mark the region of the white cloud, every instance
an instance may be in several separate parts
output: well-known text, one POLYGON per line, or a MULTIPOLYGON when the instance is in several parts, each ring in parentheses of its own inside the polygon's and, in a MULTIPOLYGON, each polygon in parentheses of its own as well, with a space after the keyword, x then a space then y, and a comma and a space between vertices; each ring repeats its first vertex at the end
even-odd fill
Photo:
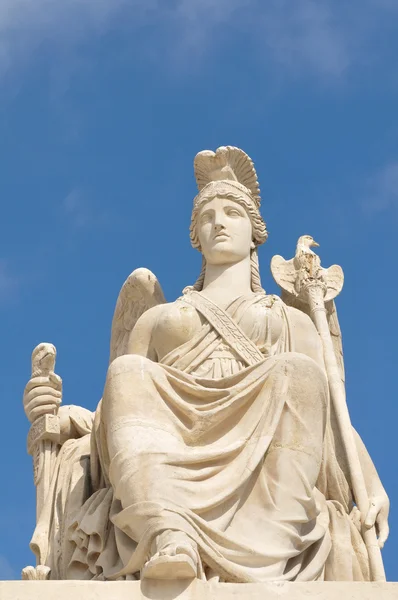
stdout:
POLYGON ((383 56, 380 43, 388 33, 389 28, 398 15, 398 2, 394 0, 352 0, 348 2, 337 0, 268 0, 264 3, 261 18, 255 18, 257 39, 262 41, 262 47, 270 60, 279 65, 285 73, 295 76, 308 74, 335 81, 359 67, 377 63, 383 56))
POLYGON ((398 161, 393 161, 386 165, 377 173, 367 181, 367 188, 363 202, 363 208, 365 212, 371 215, 389 210, 398 208, 398 161))
POLYGON ((8 299, 13 296, 18 287, 19 283, 18 279, 11 271, 9 263, 4 259, 0 259, 0 303, 8 299))
POLYGON ((42 44, 53 43, 58 45, 73 44, 83 36, 95 31, 99 32, 109 27, 113 17, 121 7, 125 4, 125 0, 1 0, 0 5, 0 74, 14 67, 21 62, 28 61, 32 55, 42 44))
POLYGON ((339 11, 332 2, 326 2, 322 0, 300 0, 300 2, 290 2, 271 0, 260 24, 264 31, 263 39, 274 60, 294 72, 303 70, 330 76, 341 76, 350 65, 353 58, 351 42, 338 19, 339 11))
POLYGON ((0 580, 12 580, 19 579, 16 575, 15 571, 6 557, 0 555, 0 580))
POLYGON ((76 230, 100 225, 106 221, 105 216, 94 208, 85 194, 79 189, 73 189, 64 199, 62 205, 63 213, 67 218, 71 226, 76 230))
POLYGON ((78 189, 74 189, 63 199, 63 212, 69 219, 73 227, 77 228, 81 228, 89 225, 92 219, 92 215, 83 196, 82 192, 78 189))
MULTIPOLYGON (((209 54, 219 38, 218 28, 232 36, 243 32, 258 51, 256 59, 262 58, 290 74, 299 75, 303 73, 336 79, 358 64, 371 59, 368 46, 375 36, 382 35, 384 25, 388 26, 398 14, 397 0, 353 0, 349 2, 334 0, 172 0, 62 0, 0 0, 0 74, 20 64, 26 64, 42 44, 51 44, 68 50, 93 35, 100 35, 119 23, 132 29, 140 28, 144 24, 156 24, 168 33, 170 57, 183 54, 180 50, 185 49, 188 61, 194 54, 209 54)), ((145 55, 145 47, 139 49, 145 55)))
POLYGON ((63 200, 61 208, 62 216, 66 217, 70 226, 76 230, 92 228, 104 228, 108 229, 118 223, 117 215, 109 213, 98 207, 90 200, 89 195, 79 188, 75 188, 63 200))

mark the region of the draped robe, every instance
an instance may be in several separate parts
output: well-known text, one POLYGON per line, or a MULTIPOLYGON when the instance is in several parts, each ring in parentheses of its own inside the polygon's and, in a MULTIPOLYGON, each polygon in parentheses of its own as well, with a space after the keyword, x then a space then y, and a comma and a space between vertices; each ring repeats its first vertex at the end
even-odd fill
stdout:
MULTIPOLYGON (((325 370, 309 357, 295 351, 288 311, 278 298, 258 294, 238 299, 224 311, 224 330, 215 306, 207 301, 204 312, 209 316, 195 336, 156 363, 140 356, 128 355, 116 359, 110 366, 103 399, 92 435, 91 470, 99 463, 101 475, 96 484, 97 489, 65 524, 63 556, 50 564, 59 577, 113 579, 136 577, 153 551, 154 543, 165 530, 183 531, 199 552, 198 576, 204 579, 214 575, 228 582, 292 581, 369 579, 368 565, 363 541, 352 517, 355 513, 348 475, 329 399, 325 370), (272 343, 269 320, 265 318, 253 327, 251 339, 238 327, 246 311, 254 303, 261 303, 269 311, 278 311, 282 325, 277 341, 272 343)), ((56 493, 56 481, 53 485, 53 501, 56 493)))

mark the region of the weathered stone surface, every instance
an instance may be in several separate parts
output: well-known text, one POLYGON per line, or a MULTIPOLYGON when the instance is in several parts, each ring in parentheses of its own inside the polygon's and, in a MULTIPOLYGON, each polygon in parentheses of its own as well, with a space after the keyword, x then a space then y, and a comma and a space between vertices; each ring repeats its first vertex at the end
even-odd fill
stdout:
MULTIPOLYGON (((300 236, 293 259, 273 258, 273 274, 282 291, 282 297, 266 294, 260 279, 258 246, 267 240, 267 229, 260 213, 260 196, 256 172, 250 158, 239 148, 221 147, 216 152, 204 151, 195 156, 194 167, 199 192, 193 202, 190 232, 191 245, 202 253, 202 269, 193 286, 188 286, 177 300, 167 303, 156 276, 146 269, 136 269, 125 282, 118 297, 112 325, 110 362, 104 392, 95 414, 78 407, 61 405, 62 383, 55 370, 55 347, 42 343, 32 354, 32 375, 24 394, 25 411, 32 424, 30 448, 34 456, 38 519, 31 546, 37 557, 37 567, 27 567, 22 574, 28 580, 193 580, 220 583, 286 581, 385 581, 380 550, 388 536, 388 498, 365 446, 352 428, 346 402, 341 334, 334 300, 343 287, 343 271, 338 265, 325 269, 311 247, 318 245, 310 235, 300 236)), ((245 587, 199 587, 190 590, 189 594, 242 594, 245 587)), ((173 210, 158 249, 172 233, 173 210)), ((148 224, 148 243, 155 243, 148 224)), ((153 591, 165 588, 154 583, 153 591)))
POLYGON ((179 581, 167 582, 146 580, 142 582, 95 582, 75 581, 45 582, 0 582, 0 600, 172 600, 343 600, 398 600, 398 583, 343 583, 331 582, 263 584, 218 584, 204 583, 198 580, 190 583, 179 581))

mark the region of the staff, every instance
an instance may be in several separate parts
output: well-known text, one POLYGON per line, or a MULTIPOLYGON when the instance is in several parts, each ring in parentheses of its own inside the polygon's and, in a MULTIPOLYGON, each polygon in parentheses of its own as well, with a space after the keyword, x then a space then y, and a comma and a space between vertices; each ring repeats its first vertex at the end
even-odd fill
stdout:
POLYGON ((371 577, 372 581, 386 581, 384 567, 377 539, 375 527, 365 528, 364 521, 369 509, 369 498, 361 465, 357 450, 346 400, 346 395, 330 332, 325 302, 333 300, 341 291, 344 278, 342 268, 336 265, 326 269, 321 268, 319 257, 311 250, 310 246, 318 246, 311 236, 302 236, 298 241, 295 258, 287 262, 281 257, 277 256, 272 259, 271 268, 275 279, 282 289, 308 304, 311 316, 321 339, 325 366, 328 378, 330 393, 346 454, 350 473, 355 501, 361 514, 362 534, 368 553, 371 577))
POLYGON ((362 535, 368 552, 371 575, 373 581, 386 581, 384 567, 376 535, 375 526, 367 530, 364 526, 363 521, 369 509, 369 500, 362 469, 352 431, 352 427, 346 400, 345 388, 340 375, 328 324, 324 299, 324 288, 320 282, 314 280, 304 284, 303 289, 308 298, 311 314, 321 339, 323 348, 323 354, 329 383, 330 391, 341 435, 346 451, 355 500, 362 517, 362 535))

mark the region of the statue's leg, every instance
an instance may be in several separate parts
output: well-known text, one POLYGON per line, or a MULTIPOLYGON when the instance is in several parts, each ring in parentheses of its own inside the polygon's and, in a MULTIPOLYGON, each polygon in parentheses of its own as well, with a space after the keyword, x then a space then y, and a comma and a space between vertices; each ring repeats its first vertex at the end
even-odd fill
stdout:
POLYGON ((145 358, 134 355, 127 355, 115 360, 109 368, 103 401, 102 416, 105 425, 110 463, 109 475, 116 497, 121 500, 127 528, 137 543, 144 538, 148 539, 148 558, 141 576, 156 578, 189 578, 197 576, 199 566, 199 557, 196 544, 189 534, 190 528, 188 523, 178 512, 178 492, 170 482, 173 468, 168 459, 183 452, 184 446, 178 432, 177 419, 173 422, 173 414, 166 405, 161 390, 162 386, 167 386, 167 379, 161 366, 145 358), (152 527, 154 535, 148 534, 152 527))
MULTIPOLYGON (((201 568, 196 543, 204 544, 200 551, 208 561, 210 551, 217 572, 217 555, 231 558, 223 571, 246 582, 244 568, 238 565, 236 575, 233 555, 230 551, 229 538, 241 547, 243 555, 249 547, 261 563, 255 576, 262 581, 296 576, 300 571, 300 554, 325 537, 323 524, 318 524, 318 511, 314 491, 321 463, 328 397, 326 375, 313 360, 299 354, 290 353, 270 358, 251 371, 236 377, 236 383, 227 390, 226 406, 237 397, 232 420, 229 413, 215 412, 208 408, 210 423, 214 426, 214 414, 219 415, 220 433, 227 427, 234 443, 240 444, 242 450, 220 469, 215 463, 215 471, 220 473, 220 489, 225 489, 225 511, 214 524, 214 537, 208 543, 193 530, 190 508, 196 504, 195 494, 200 493, 202 507, 206 501, 212 507, 213 495, 183 481, 186 474, 189 480, 190 459, 202 451, 206 454, 206 414, 202 417, 193 436, 194 422, 190 413, 190 384, 195 394, 195 387, 190 380, 181 395, 182 379, 157 364, 139 356, 125 356, 113 362, 109 369, 103 404, 103 418, 110 461, 109 476, 115 495, 121 502, 123 510, 112 519, 115 525, 139 544, 132 560, 137 571, 147 563, 149 577, 193 577, 201 568), (236 493, 238 509, 232 517, 227 498, 236 493), (170 559, 177 561, 175 572, 170 559), (138 556, 140 547, 146 554, 138 556)), ((208 392, 210 398, 219 393, 214 385, 208 392)), ((220 446, 220 460, 223 461, 223 447, 220 446)))
POLYGON ((277 556, 286 556, 286 562, 275 563, 275 570, 272 575, 277 579, 289 573, 293 578, 304 568, 306 548, 310 549, 315 540, 322 546, 317 559, 311 559, 309 568, 314 574, 308 575, 309 579, 315 579, 322 570, 330 546, 323 520, 319 521, 319 509, 315 487, 318 479, 322 461, 328 410, 328 388, 325 373, 312 359, 297 353, 287 353, 274 358, 275 363, 270 380, 265 385, 274 385, 275 392, 283 398, 283 408, 259 477, 262 482, 262 500, 264 504, 264 535, 277 556))
POLYGON ((302 354, 292 352, 279 355, 273 359, 276 363, 272 370, 271 381, 265 385, 271 385, 276 382, 275 389, 279 395, 283 396, 283 409, 269 449, 267 455, 265 465, 266 470, 277 468, 280 481, 285 477, 291 488, 294 481, 302 481, 304 473, 309 487, 313 488, 317 482, 323 453, 323 446, 327 417, 329 396, 327 382, 325 373, 313 360, 302 354))
POLYGON ((150 557, 142 570, 142 577, 158 579, 190 579, 198 576, 198 571, 199 557, 196 543, 185 533, 181 531, 171 530, 167 529, 155 537, 151 547, 150 557))

